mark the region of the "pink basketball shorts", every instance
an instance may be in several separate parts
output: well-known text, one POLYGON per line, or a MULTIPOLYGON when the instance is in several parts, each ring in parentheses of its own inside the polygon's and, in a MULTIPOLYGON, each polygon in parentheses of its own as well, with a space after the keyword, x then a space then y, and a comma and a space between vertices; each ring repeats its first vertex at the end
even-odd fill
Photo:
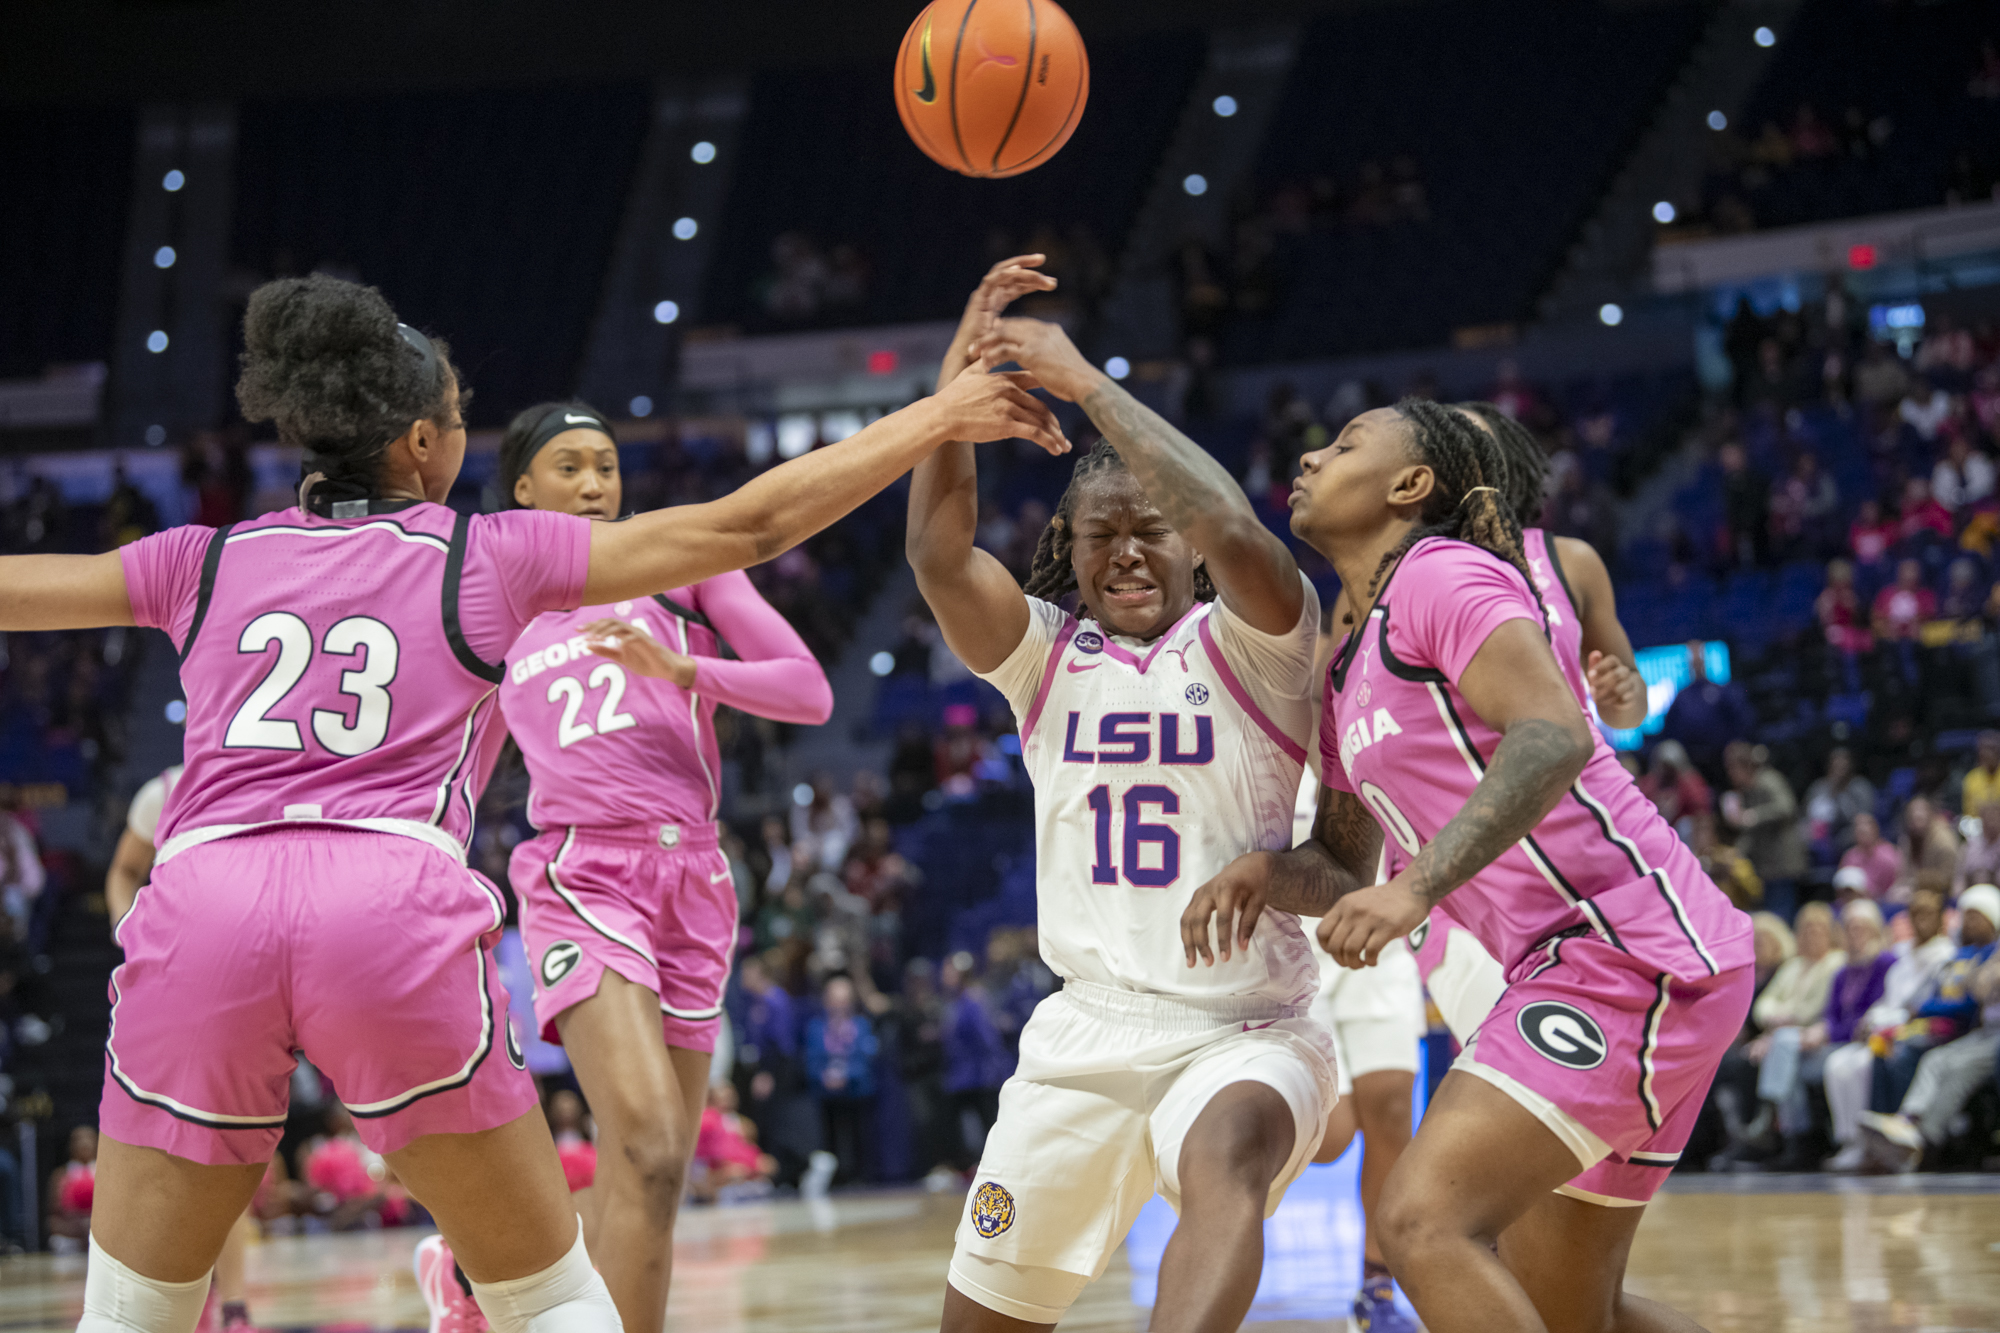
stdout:
POLYGON ((501 1126, 537 1107, 536 1093, 506 1022, 507 1000, 492 953, 504 907, 497 891, 442 851, 411 837, 326 826, 310 826, 249 834, 190 847, 159 866, 117 931, 126 959, 110 978, 112 1013, 99 1125, 112 1138, 207 1164, 267 1162, 277 1147, 286 1118, 295 1053, 302 1053, 329 1079, 370 1149, 388 1154, 427 1134, 477 1132, 501 1126))
POLYGON ((738 903, 728 862, 719 850, 714 825, 556 828, 516 847, 510 865, 511 880, 520 903, 522 934, 535 979, 534 1008, 545 1041, 560 1042, 556 1016, 596 994, 606 969, 658 995, 666 1045, 701 1052, 713 1052, 736 935, 738 903))
POLYGON ((1534 1113, 1574 1150, 1585 1170, 1558 1191, 1611 1207, 1647 1203, 1681 1156, 1720 1061, 1747 1016, 1755 986, 1750 967, 1739 968, 1691 983, 1678 981, 1591 934, 1564 934, 1527 955, 1508 972, 1508 987, 1453 1068, 1489 1081, 1534 1113))

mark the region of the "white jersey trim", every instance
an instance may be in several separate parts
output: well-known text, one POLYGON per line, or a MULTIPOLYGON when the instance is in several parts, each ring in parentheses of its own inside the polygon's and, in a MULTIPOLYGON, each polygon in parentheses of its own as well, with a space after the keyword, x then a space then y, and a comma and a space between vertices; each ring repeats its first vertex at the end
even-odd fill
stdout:
POLYGON ((448 553, 450 548, 447 541, 430 534, 409 532, 400 525, 385 521, 375 521, 350 527, 273 526, 232 534, 224 540, 225 545, 272 535, 303 536, 318 538, 346 536, 373 531, 386 532, 405 542, 430 546, 439 551, 448 553))
POLYGON ((239 824, 212 825, 181 831, 159 848, 154 862, 158 865, 193 847, 224 839, 267 830, 321 826, 342 827, 409 837, 429 844, 463 865, 467 862, 467 849, 448 833, 432 825, 412 820, 388 818, 294 818, 239 824))

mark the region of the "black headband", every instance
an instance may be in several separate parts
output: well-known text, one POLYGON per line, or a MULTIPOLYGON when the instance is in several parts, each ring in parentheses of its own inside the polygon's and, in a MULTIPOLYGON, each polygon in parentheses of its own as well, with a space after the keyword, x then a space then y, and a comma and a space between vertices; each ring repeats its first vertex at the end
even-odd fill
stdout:
POLYGON ((609 423, 588 408, 580 408, 574 405, 557 405, 546 411, 530 434, 519 464, 521 473, 526 474, 540 450, 553 438, 572 429, 591 429, 602 433, 616 444, 615 433, 609 423))
POLYGON ((397 327, 398 333, 405 343, 417 352, 428 377, 433 380, 437 378, 438 360, 435 346, 429 338, 419 330, 409 325, 398 322, 397 327))

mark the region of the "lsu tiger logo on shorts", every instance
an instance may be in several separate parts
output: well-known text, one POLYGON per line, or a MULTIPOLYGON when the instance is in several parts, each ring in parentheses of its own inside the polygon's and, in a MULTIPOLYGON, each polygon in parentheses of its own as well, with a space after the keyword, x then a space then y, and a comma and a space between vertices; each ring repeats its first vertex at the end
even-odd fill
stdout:
POLYGON ((582 960, 583 952, 578 944, 565 940, 552 943, 544 953, 540 965, 540 977, 544 988, 552 988, 566 976, 582 960))
POLYGON ((981 1184, 974 1193, 971 1209, 972 1222, 982 1238, 992 1239, 1009 1230, 1015 1219, 1015 1203, 1011 1194, 997 1183, 989 1181, 981 1184))

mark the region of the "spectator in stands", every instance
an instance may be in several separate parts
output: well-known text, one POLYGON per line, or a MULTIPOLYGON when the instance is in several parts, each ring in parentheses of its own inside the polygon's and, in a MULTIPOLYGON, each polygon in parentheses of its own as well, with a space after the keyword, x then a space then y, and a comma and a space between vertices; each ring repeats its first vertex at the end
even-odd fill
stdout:
POLYGON ((1723 521, 1726 545, 1723 565, 1761 566, 1770 562, 1768 516, 1770 487, 1765 477, 1751 466, 1747 453, 1740 443, 1731 440, 1718 450, 1718 462, 1722 472, 1723 521))
POLYGON ((1851 823, 1853 843, 1842 855, 1839 863, 1841 870, 1858 869, 1866 876, 1865 886, 1867 895, 1878 902, 1892 901, 1893 891, 1903 879, 1904 857, 1899 846, 1882 838, 1878 821, 1872 812, 1862 811, 1855 814, 1851 823))
MULTIPOLYGON (((1715 1080, 1730 1146, 1711 1164, 1713 1169, 1731 1169, 1737 1163, 1768 1158, 1776 1149, 1776 1108, 1762 1103, 1753 1107, 1760 1068, 1770 1054, 1779 1030, 1816 1023, 1824 1016, 1833 981, 1846 962, 1845 954, 1835 948, 1834 923, 1831 911, 1824 903, 1810 903, 1800 909, 1794 946, 1756 996, 1750 1018, 1758 1034, 1726 1056, 1715 1080)), ((1794 938, 1788 930, 1780 938, 1791 943, 1794 938)), ((1757 913, 1759 921, 1772 914, 1757 913)))
POLYGON ((1707 677, 1704 643, 1695 641, 1688 643, 1689 681, 1676 694, 1663 720, 1662 736, 1680 743, 1702 775, 1713 783, 1725 775, 1722 765, 1724 748, 1732 741, 1752 731, 1757 719, 1740 685, 1716 683, 1707 677))
POLYGON ((860 1172, 876 1095, 877 1038, 870 1017, 857 1011, 854 983, 845 975, 828 978, 822 993, 823 1012, 808 1021, 805 1033, 805 1058, 809 1084, 822 1112, 826 1145, 838 1160, 835 1182, 854 1180, 860 1172))
MULTIPOLYGON (((842 864, 860 829, 850 798, 839 791, 832 774, 822 771, 813 776, 808 800, 803 804, 793 803, 790 821, 790 831, 795 850, 802 843, 811 845, 812 853, 809 869, 838 869, 842 864)), ((794 871, 798 868, 798 853, 794 851, 794 871)))
POLYGON ((1864 1149, 1858 1134, 1859 1117, 1867 1108, 1872 1088, 1874 1056, 1870 1041, 1908 1022, 1913 1009, 1929 993, 1938 975, 1955 954, 1957 946, 1944 930, 1944 897, 1932 889, 1920 889, 1912 897, 1906 914, 1913 937, 1892 947, 1893 961, 1885 973, 1882 995, 1860 1019, 1851 1042, 1828 1053, 1822 1073, 1834 1141, 1841 1149, 1827 1164, 1829 1170, 1850 1171, 1862 1166, 1864 1149))
POLYGON ((1920 877, 1931 876, 1943 883, 1950 884, 1957 874, 1961 844, 1949 818, 1938 812, 1928 797, 1913 796, 1904 807, 1899 849, 1903 863, 1902 873, 1892 895, 1896 901, 1906 901, 1910 890, 1920 877))
POLYGON ((1513 358, 1503 358, 1497 366, 1495 381, 1486 398, 1513 420, 1533 423, 1540 410, 1541 400, 1534 388, 1522 378, 1518 364, 1513 358))
POLYGON ((1874 646, 1868 616, 1855 587, 1855 567, 1848 560, 1836 559, 1828 562, 1826 584, 1815 600, 1815 614, 1830 646, 1843 654, 1852 655, 1868 652, 1874 646))
POLYGON ((943 712, 944 729, 934 746, 935 775, 938 788, 950 797, 969 798, 976 790, 976 770, 990 753, 990 745, 977 729, 978 713, 974 704, 948 704, 943 712))
POLYGON ((699 1171, 691 1189, 697 1199, 711 1203, 726 1191, 738 1199, 758 1197, 769 1193, 780 1166, 775 1157, 758 1148, 756 1124, 738 1111, 737 1093, 732 1083, 710 1083, 706 1105, 700 1119, 693 1159, 699 1171))
POLYGON ((1809 785, 1804 798, 1805 837, 1812 846, 1823 849, 1827 859, 1852 844, 1854 837, 1854 821, 1863 814, 1872 815, 1876 798, 1875 789, 1868 779, 1856 772, 1851 751, 1845 747, 1835 747, 1828 755, 1824 774, 1809 785))
POLYGON ((1934 385, 1927 375, 1919 374, 1911 382, 1897 409, 1898 418, 1926 442, 1935 441, 1952 414, 1953 406, 1951 396, 1943 389, 1934 385))
POLYGON ((1915 559, 1905 559, 1898 564, 1895 582, 1885 587, 1878 593, 1873 606, 1873 632, 1883 640, 1915 641, 1922 625, 1937 615, 1937 595, 1923 583, 1923 565, 1915 559))
POLYGON ((1821 471, 1816 454, 1803 450, 1795 459, 1790 473, 1774 485, 1770 501, 1770 521, 1774 544, 1781 559, 1820 558, 1832 543, 1839 503, 1838 489, 1832 477, 1821 471))
POLYGON ((1973 388, 1967 400, 1973 420, 1989 440, 2000 441, 2000 360, 1979 369, 1975 376, 1973 388))
POLYGON ((1651 800, 1684 840, 1692 844, 1696 821, 1711 812, 1712 796, 1709 786, 1694 767, 1684 747, 1670 738, 1655 744, 1646 773, 1638 780, 1641 792, 1651 800))
POLYGON ((2000 883, 2000 797, 1995 797, 1980 807, 1975 822, 1976 830, 1968 836, 1960 855, 1954 881, 1954 892, 1962 893, 1967 886, 1982 883, 2000 883))
POLYGON ((24 822, 7 809, 0 807, 0 906, 11 923, 13 939, 27 939, 30 914, 46 883, 46 874, 33 835, 24 822))
POLYGON ((1849 531, 1849 549, 1860 566, 1871 568, 1884 567, 1898 538, 1897 526, 1886 518, 1878 501, 1871 498, 1861 502, 1849 531))
POLYGON ((901 993, 894 999, 897 1067, 909 1108, 914 1140, 914 1160, 920 1172, 944 1187, 957 1178, 956 1117, 948 1113, 943 1085, 945 1008, 936 983, 936 968, 929 958, 917 957, 905 964, 901 993))
POLYGON ((1749 912, 1761 905, 1764 887, 1749 860, 1735 847, 1720 840, 1716 832, 1717 820, 1713 814, 1703 814, 1693 821, 1690 847, 1712 879, 1739 909, 1749 912))
POLYGON ((1978 563, 1970 557, 1962 557, 1953 561, 1949 568, 1946 588, 1939 602, 1940 619, 1962 623, 1976 622, 1981 619, 1988 599, 1989 589, 1982 580, 1978 563))
POLYGON ((1740 296, 1735 311, 1724 330, 1724 349, 1733 369, 1734 400, 1739 408, 1750 402, 1750 388, 1758 367, 1760 349, 1766 337, 1768 325, 1755 309, 1748 296, 1740 296))
POLYGON ((1897 526, 1899 538, 1906 542, 1922 539, 1927 535, 1948 540, 1953 536, 1954 525, 1951 513, 1932 495, 1928 479, 1914 476, 1905 483, 1904 495, 1897 526))
POLYGON ((300 1149, 301 1177, 312 1193, 312 1210, 334 1231, 404 1225, 415 1219, 409 1196, 386 1161, 362 1142, 345 1107, 336 1100, 324 1112, 324 1133, 311 1139, 300 1149))
POLYGON ((1940 505, 1955 513, 1994 495, 1996 477, 1994 465, 1985 454, 1975 451, 1963 431, 1953 433, 1947 442, 1946 453, 1933 470, 1930 491, 1940 505))
POLYGON ((1770 763, 1766 748, 1738 740, 1726 746, 1724 762, 1731 788, 1723 792, 1718 805, 1725 824, 1734 832, 1737 849, 1751 862, 1764 886, 1764 902, 1768 910, 1789 918, 1795 905, 1797 885, 1807 868, 1805 843, 1799 828, 1797 803, 1789 782, 1770 763))
POLYGON ((963 1173, 977 1164, 986 1134, 997 1117, 999 1090, 1011 1071, 1009 1055, 984 991, 970 979, 974 963, 971 953, 960 952, 947 959, 939 977, 946 1004, 943 1035, 944 1068, 943 1085, 950 1120, 946 1136, 954 1147, 952 1165, 963 1173))
POLYGON ((2000 801, 2000 731, 1983 730, 1976 739, 1974 761, 1961 780, 1961 813, 1967 815, 1981 814, 1987 805, 2000 801))
POLYGON ((1995 965, 1996 938, 2000 938, 2000 888, 1979 884, 1960 897, 1960 950, 1941 973, 1933 994, 1899 1033, 1894 1051, 1876 1072, 1874 1111, 1859 1117, 1864 1141, 1892 1170, 1915 1170, 1927 1149, 1943 1145, 1951 1122, 1978 1088, 1994 1077, 1996 1050, 2000 1050, 2000 965, 1995 965), (1909 1079, 1891 1105, 1885 1106, 1884 1090, 1895 1088, 1906 1065, 1909 1079), (1983 1010, 1993 1008, 1992 1020, 1982 1025, 1983 1010))
POLYGON ((1855 393, 1860 402, 1873 406, 1886 406, 1903 398, 1910 385, 1910 378, 1901 361, 1885 344, 1871 341, 1855 374, 1855 393))
POLYGON ((61 1253, 81 1253, 87 1242, 94 1197, 95 1164, 98 1153, 98 1136, 95 1127, 80 1124, 71 1130, 68 1142, 69 1157, 49 1178, 46 1203, 52 1250, 61 1253))
MULTIPOLYGON (((1849 902, 1839 914, 1846 961, 1833 980, 1824 1011, 1817 1021, 1774 1029, 1768 1035, 1769 1047, 1759 1069, 1758 1096, 1776 1111, 1776 1124, 1785 1146, 1773 1168, 1780 1170, 1806 1170, 1812 1163, 1806 1152, 1813 1121, 1807 1098, 1807 1087, 1823 1084, 1825 1064, 1832 1051, 1854 1040, 1863 1015, 1881 998, 1887 973, 1896 956, 1885 948, 1887 936, 1880 908, 1866 898, 1849 902)), ((1801 935, 1806 931, 1805 912, 1801 911, 1801 935)))

